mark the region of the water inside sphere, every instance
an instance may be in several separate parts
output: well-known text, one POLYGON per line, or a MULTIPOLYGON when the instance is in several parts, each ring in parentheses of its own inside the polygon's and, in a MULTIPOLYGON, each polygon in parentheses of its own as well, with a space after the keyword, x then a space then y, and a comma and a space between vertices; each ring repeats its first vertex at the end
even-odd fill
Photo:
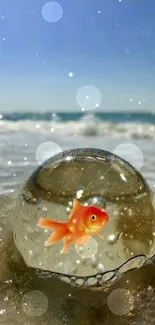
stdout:
POLYGON ((68 282, 74 282, 76 285, 87 286, 91 283, 95 285, 101 285, 105 280, 113 282, 117 272, 121 265, 121 274, 129 268, 142 266, 145 261, 145 256, 149 258, 155 253, 155 213, 153 203, 152 194, 149 187, 140 173, 128 163, 117 156, 107 151, 87 148, 65 151, 49 159, 42 165, 37 168, 24 185, 17 199, 13 225, 14 240, 17 247, 28 266, 41 270, 48 271, 60 277, 66 278, 68 282), (70 212, 72 211, 74 198, 77 198, 80 203, 84 206, 94 206, 104 210, 109 216, 109 222, 101 230, 102 236, 93 235, 85 245, 82 243, 76 247, 74 241, 70 246, 68 252, 64 254, 60 253, 63 247, 63 239, 47 248, 44 244, 53 231, 36 225, 41 217, 47 218, 57 222, 68 223, 70 212), (124 265, 128 260, 135 261, 129 263, 124 265))

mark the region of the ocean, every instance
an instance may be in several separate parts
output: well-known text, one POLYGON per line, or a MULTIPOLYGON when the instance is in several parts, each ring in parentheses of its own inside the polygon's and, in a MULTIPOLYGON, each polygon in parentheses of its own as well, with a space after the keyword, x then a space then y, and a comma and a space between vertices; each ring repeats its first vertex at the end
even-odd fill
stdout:
MULTIPOLYGON (((124 144, 123 150, 128 152, 128 148, 125 144, 130 143, 137 147, 141 150, 143 157, 143 164, 141 171, 153 189, 155 181, 154 171, 155 153, 155 147, 154 143, 155 135, 155 115, 148 113, 123 113, 119 112, 111 113, 81 113, 74 113, 66 112, 62 113, 44 112, 13 112, 9 113, 1 113, 0 118, 0 136, 1 140, 0 145, 0 193, 12 192, 19 187, 22 183, 30 174, 38 164, 36 157, 37 148, 42 144, 46 142, 51 142, 51 148, 49 148, 49 153, 54 154, 54 146, 52 150, 52 144, 59 147, 62 150, 73 148, 91 147, 105 149, 113 152, 117 146, 124 144)), ((134 162, 134 157, 130 163, 134 162)), ((132 156, 134 156, 135 150, 132 156)))
MULTIPOLYGON (((0 229, 0 247, 1 251, 0 268, 0 324, 9 325, 13 324, 36 325, 83 325, 120 324, 125 325, 129 324, 140 325, 154 324, 154 304, 155 300, 154 277, 154 265, 138 274, 131 272, 118 283, 115 288, 117 306, 123 304, 124 308, 129 305, 126 294, 127 290, 133 290, 135 306, 132 312, 126 317, 110 312, 106 303, 108 291, 97 293, 88 290, 76 292, 71 288, 53 281, 52 287, 44 280, 42 284, 38 279, 31 277, 30 269, 24 265, 17 253, 13 242, 9 238, 7 244, 2 242, 10 231, 7 220, 12 220, 16 196, 23 183, 31 174, 40 162, 59 151, 75 148, 101 148, 121 155, 140 171, 148 183, 152 191, 155 192, 155 115, 148 113, 87 113, 52 113, 47 112, 35 113, 13 112, 11 113, 1 113, 0 118, 0 195, 1 208, 0 229), (123 301, 119 303, 119 298, 123 293, 120 288, 126 288, 123 301), (49 303, 48 313, 44 313, 49 303), (142 288, 139 286, 141 277, 142 288), (138 292, 140 290, 139 296, 134 292, 138 292), (45 294, 41 293, 43 289, 45 294)), ((115 301, 113 307, 115 308, 115 301)))

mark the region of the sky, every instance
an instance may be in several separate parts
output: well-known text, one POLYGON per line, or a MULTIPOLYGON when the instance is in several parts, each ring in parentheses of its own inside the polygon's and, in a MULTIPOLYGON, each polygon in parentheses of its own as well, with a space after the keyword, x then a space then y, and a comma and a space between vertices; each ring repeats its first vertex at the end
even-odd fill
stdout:
POLYGON ((60 111, 78 111, 95 109, 99 111, 146 111, 155 112, 155 0, 60 0, 56 1, 36 0, 0 0, 0 108, 1 112, 12 111, 49 111, 53 112, 60 111))

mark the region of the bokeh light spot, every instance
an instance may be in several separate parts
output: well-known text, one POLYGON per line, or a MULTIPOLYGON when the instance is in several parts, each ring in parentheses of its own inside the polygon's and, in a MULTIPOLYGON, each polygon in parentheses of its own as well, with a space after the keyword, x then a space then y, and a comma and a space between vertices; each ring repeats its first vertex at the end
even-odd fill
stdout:
POLYGON ((36 153, 36 159, 39 165, 40 165, 48 159, 53 156, 57 154, 62 152, 61 147, 60 149, 59 145, 53 142, 43 142, 45 143, 41 143, 41 145, 37 148, 36 153))
POLYGON ((12 161, 8 161, 8 165, 12 165, 12 161))
POLYGON ((90 238, 87 243, 87 244, 83 246, 83 245, 76 246, 76 251, 79 256, 83 258, 88 258, 92 257, 97 254, 98 249, 98 245, 97 241, 93 238, 90 238))
POLYGON ((48 2, 43 6, 42 11, 42 15, 45 20, 50 23, 55 23, 59 21, 62 17, 63 15, 63 11, 62 7, 58 2, 52 1, 50 2, 48 2))
POLYGON ((83 111, 88 110, 86 111, 93 110, 96 108, 98 108, 101 102, 102 98, 100 91, 95 87, 91 85, 87 85, 82 87, 78 90, 76 97, 77 103, 81 108, 83 111))
POLYGON ((140 149, 135 145, 131 143, 123 143, 125 144, 118 145, 113 152, 115 154, 122 158, 128 162, 134 167, 138 170, 140 170, 143 166, 143 155, 140 149))
POLYGON ((30 316, 34 317, 38 317, 45 313, 48 307, 48 300, 44 293, 38 290, 33 290, 31 291, 26 293, 23 298, 22 301, 22 308, 25 313, 30 316))
POLYGON ((69 72, 68 75, 69 77, 73 77, 74 75, 74 73, 73 72, 69 72))
POLYGON ((111 312, 117 315, 127 315, 133 307, 134 302, 134 298, 128 290, 120 288, 119 288, 117 289, 116 289, 110 293, 107 300, 107 304, 111 312))

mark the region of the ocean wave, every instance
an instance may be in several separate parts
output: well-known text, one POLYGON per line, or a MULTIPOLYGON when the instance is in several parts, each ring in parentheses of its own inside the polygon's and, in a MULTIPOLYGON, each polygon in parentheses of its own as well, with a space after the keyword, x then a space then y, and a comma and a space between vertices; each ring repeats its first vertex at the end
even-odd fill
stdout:
POLYGON ((0 123, 0 133, 16 133, 20 132, 45 134, 49 135, 50 134, 61 136, 104 136, 128 138, 139 139, 155 139, 155 124, 145 123, 146 124, 134 122, 133 123, 123 122, 116 123, 107 121, 101 121, 100 119, 94 118, 88 116, 78 121, 49 121, 43 121, 21 120, 17 122, 13 121, 1 120, 0 123))
POLYGON ((148 109, 148 112, 118 112, 120 111, 112 112, 100 112, 92 111, 91 113, 86 111, 82 112, 47 112, 42 111, 30 112, 25 112, 23 111, 19 112, 15 112, 1 113, 0 115, 0 119, 1 119, 14 122, 31 120, 29 121, 56 121, 56 122, 60 121, 64 122, 73 121, 78 121, 82 119, 98 119, 102 121, 117 123, 122 122, 148 123, 155 124, 155 114, 151 113, 148 109))

